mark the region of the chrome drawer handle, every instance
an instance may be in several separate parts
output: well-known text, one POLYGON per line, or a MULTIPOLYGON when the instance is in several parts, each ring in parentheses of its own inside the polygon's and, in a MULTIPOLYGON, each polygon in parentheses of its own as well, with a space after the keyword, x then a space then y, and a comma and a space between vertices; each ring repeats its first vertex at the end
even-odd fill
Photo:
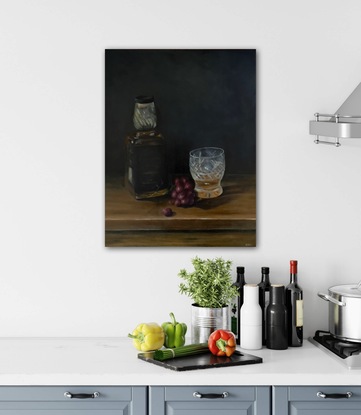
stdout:
POLYGON ((353 393, 351 392, 347 392, 344 394, 339 393, 333 394, 326 394, 320 391, 318 392, 317 393, 317 397, 325 399, 341 399, 345 398, 348 399, 352 397, 353 393))
POLYGON ((194 397, 202 399, 223 399, 228 397, 229 395, 229 393, 228 392, 224 392, 220 394, 212 394, 214 393, 206 394, 202 394, 196 391, 193 394, 194 397))
POLYGON ((97 391, 91 394, 82 393, 76 394, 71 393, 67 391, 67 392, 64 393, 64 396, 70 399, 91 399, 98 398, 100 395, 99 391, 98 393, 97 391))

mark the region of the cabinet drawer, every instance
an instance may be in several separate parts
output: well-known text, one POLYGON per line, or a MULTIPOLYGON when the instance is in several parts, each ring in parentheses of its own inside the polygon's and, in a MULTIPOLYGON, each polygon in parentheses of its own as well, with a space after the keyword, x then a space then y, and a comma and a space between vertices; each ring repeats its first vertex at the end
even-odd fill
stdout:
POLYGON ((310 402, 314 401, 318 402, 335 400, 357 401, 361 400, 361 387, 355 386, 311 386, 309 387, 305 386, 300 387, 288 387, 288 399, 291 401, 306 401, 310 402), (347 398, 346 395, 347 392, 351 392, 352 394, 351 398, 347 398), (325 397, 318 396, 322 393, 325 397))
POLYGON ((273 414, 280 415, 314 415, 318 414, 337 415, 347 413, 347 415, 360 415, 361 401, 361 387, 357 386, 294 386, 291 387, 277 386, 273 388, 273 398, 272 400, 273 414), (349 398, 345 397, 347 392, 351 392, 353 395, 349 398), (322 393, 323 397, 316 394, 322 393))
POLYGON ((7 387, 0 387, 0 415, 34 415, 38 414, 55 415, 85 415, 90 413, 93 415, 146 415, 147 401, 147 387, 128 387, 88 386, 84 387, 78 386, 25 386, 7 387))
POLYGON ((210 386, 151 386, 149 389, 149 415, 202 415, 210 413, 228 415, 238 415, 242 414, 253 415, 270 415, 270 387, 260 387, 210 386))
POLYGON ((83 387, 79 386, 40 386, 25 386, 7 387, 0 387, 0 402, 13 400, 20 401, 54 401, 66 402, 73 401, 84 402, 88 400, 92 402, 123 401, 130 401, 132 398, 132 387, 107 387, 87 386, 83 387), (95 398, 85 399, 77 399, 76 394, 84 394, 91 395, 96 392, 100 393, 99 396, 95 398), (73 399, 65 396, 65 392, 68 392, 75 396, 73 399))
MULTIPOLYGON (((165 401, 199 401, 203 399, 207 399, 207 395, 219 395, 219 400, 230 401, 237 401, 241 400, 248 401, 253 401, 255 398, 255 387, 245 387, 223 386, 193 386, 191 387, 165 387, 165 401), (202 398, 193 395, 196 393, 201 394, 202 398), (227 393, 227 397, 222 399, 222 394, 227 393)), ((218 400, 215 397, 214 401, 218 400)))

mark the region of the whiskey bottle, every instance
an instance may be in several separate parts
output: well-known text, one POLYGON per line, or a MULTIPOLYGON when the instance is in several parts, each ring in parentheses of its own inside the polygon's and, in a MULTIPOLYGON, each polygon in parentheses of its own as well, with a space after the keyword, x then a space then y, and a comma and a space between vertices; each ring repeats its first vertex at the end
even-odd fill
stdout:
POLYGON ((156 130, 157 124, 157 118, 156 109, 153 96, 137 96, 135 99, 133 122, 136 131, 126 137, 126 183, 136 199, 145 199, 158 197, 166 195, 169 191, 170 183, 167 165, 166 142, 164 138, 160 132, 156 130))

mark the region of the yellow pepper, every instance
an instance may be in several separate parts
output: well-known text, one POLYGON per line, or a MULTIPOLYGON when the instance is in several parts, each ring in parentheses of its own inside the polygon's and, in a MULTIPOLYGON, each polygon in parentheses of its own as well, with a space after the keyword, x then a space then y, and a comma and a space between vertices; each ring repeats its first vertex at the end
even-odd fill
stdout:
POLYGON ((162 347, 164 342, 164 332, 161 326, 156 323, 152 322, 150 323, 141 323, 133 330, 132 334, 128 334, 128 338, 129 337, 133 339, 133 344, 136 349, 144 352, 158 349, 162 347))

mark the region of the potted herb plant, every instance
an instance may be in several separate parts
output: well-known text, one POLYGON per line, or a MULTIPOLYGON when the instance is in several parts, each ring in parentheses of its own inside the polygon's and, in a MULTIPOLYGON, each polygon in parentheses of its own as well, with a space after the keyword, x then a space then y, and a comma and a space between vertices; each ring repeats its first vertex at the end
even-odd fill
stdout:
POLYGON ((188 272, 184 269, 181 269, 178 275, 184 282, 180 283, 179 288, 179 292, 192 298, 194 302, 192 305, 192 318, 191 331, 192 343, 200 343, 207 342, 210 334, 217 329, 229 329, 229 316, 228 305, 232 299, 238 295, 237 289, 233 284, 231 276, 231 261, 222 258, 208 259, 202 259, 196 257, 191 260, 194 268, 193 272, 188 272))

